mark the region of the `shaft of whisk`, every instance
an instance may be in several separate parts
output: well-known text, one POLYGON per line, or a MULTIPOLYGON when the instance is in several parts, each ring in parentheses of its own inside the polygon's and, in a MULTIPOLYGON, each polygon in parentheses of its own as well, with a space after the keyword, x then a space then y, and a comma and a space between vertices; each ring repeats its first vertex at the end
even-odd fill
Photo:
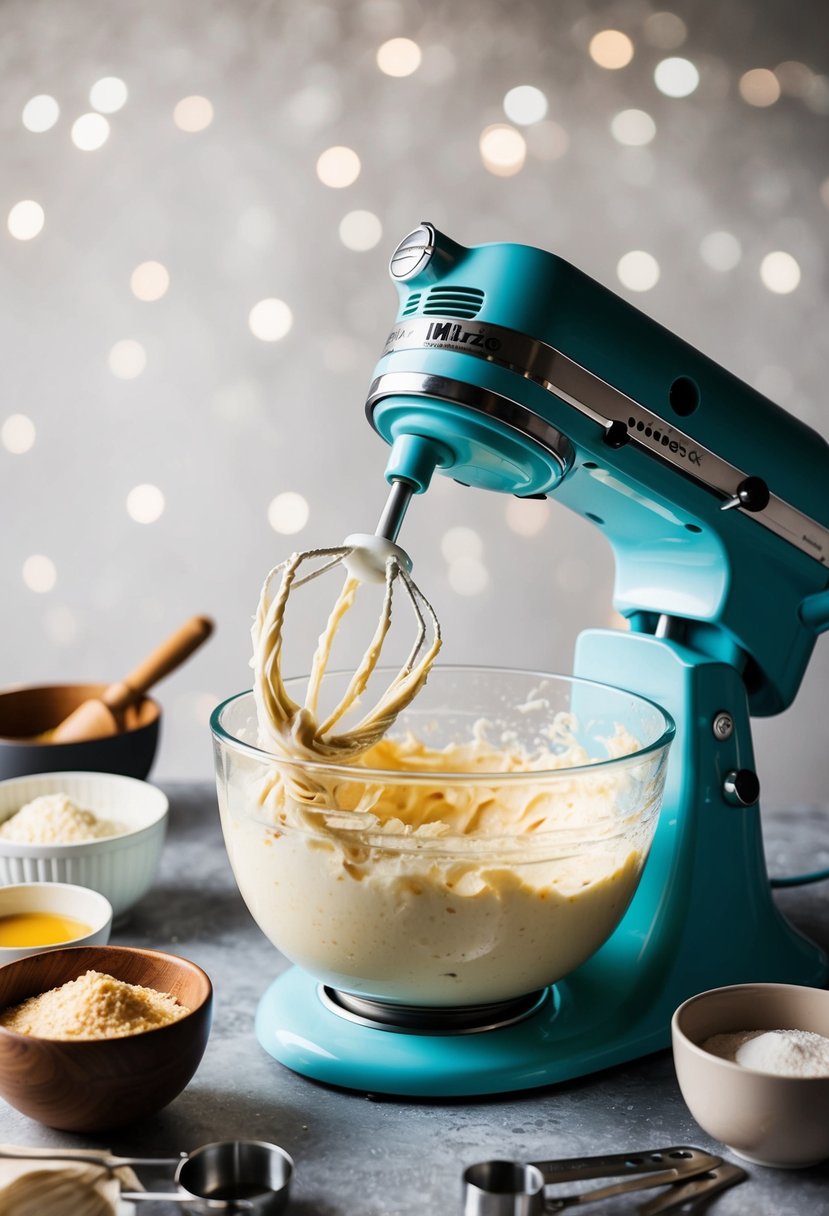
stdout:
POLYGON ((394 543, 397 539, 407 510, 414 492, 414 487, 411 483, 401 480, 395 480, 392 484, 388 498, 375 530, 375 535, 386 539, 394 543))

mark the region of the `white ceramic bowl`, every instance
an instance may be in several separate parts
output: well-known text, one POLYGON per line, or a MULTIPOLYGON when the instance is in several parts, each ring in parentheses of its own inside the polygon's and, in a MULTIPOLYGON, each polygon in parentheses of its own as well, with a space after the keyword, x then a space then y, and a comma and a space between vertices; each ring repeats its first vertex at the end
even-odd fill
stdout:
POLYGON ((49 944, 21 946, 0 946, 0 965, 49 950, 72 946, 106 945, 109 939, 113 914, 112 906, 106 897, 86 887, 57 882, 32 882, 12 885, 0 888, 0 918, 23 913, 49 913, 74 919, 89 927, 89 931, 78 937, 49 944))
POLYGON ((39 795, 64 793, 80 808, 92 811, 96 816, 124 823, 129 830, 121 835, 72 844, 23 844, 0 838, 0 886, 29 882, 55 882, 75 884, 93 889, 110 900, 116 920, 142 898, 153 884, 158 868, 166 830, 169 805, 166 796, 156 787, 130 777, 90 772, 59 772, 20 777, 0 782, 0 824, 39 795))
POLYGON ((701 1045, 712 1035, 757 1030, 800 1029, 829 1037, 829 990, 768 982, 716 988, 692 997, 678 1008, 671 1023, 675 1067, 681 1091, 689 1110, 701 1127, 739 1156, 757 1164, 782 1168, 805 1167, 829 1158, 829 1076, 810 1077, 784 1076, 749 1068, 705 1051, 701 1045))

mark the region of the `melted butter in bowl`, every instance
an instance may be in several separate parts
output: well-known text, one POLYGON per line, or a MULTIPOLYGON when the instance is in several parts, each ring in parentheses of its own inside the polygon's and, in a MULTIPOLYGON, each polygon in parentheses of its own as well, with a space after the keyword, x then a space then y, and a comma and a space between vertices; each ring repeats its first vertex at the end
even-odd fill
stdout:
POLYGON ((110 901, 98 892, 83 886, 60 882, 30 882, 0 886, 0 965, 67 945, 74 946, 105 945, 109 939, 113 913, 110 901))
POLYGON ((91 926, 74 918, 49 912, 30 911, 10 914, 0 916, 0 948, 11 947, 48 946, 66 943, 87 937, 92 931, 91 926))

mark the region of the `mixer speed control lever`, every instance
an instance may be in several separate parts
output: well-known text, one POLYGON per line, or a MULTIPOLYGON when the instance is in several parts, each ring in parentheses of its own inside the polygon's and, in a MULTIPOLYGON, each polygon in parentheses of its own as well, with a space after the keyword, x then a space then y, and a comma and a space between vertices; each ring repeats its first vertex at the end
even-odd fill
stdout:
POLYGON ((755 476, 749 476, 738 485, 735 494, 720 507, 724 511, 739 507, 751 512, 761 512, 768 506, 770 499, 770 492, 767 484, 762 478, 755 476))
POLYGON ((723 796, 726 802, 735 807, 750 807, 758 802, 760 794, 760 784, 756 773, 749 769, 733 770, 727 774, 723 783, 723 796))

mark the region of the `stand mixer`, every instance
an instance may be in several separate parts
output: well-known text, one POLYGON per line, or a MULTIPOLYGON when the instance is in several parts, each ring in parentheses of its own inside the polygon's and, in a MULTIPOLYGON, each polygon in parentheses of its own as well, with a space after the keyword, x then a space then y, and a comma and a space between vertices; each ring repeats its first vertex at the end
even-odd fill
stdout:
POLYGON ((589 630, 577 639, 574 674, 643 695, 669 711, 677 725, 660 822, 641 882, 617 930, 591 958, 555 986, 554 998, 518 1024, 472 1035, 412 1025, 381 1026, 369 1016, 345 1019, 320 1001, 314 981, 295 968, 275 982, 260 1005, 256 1029, 267 1050, 295 1070, 337 1084, 389 1093, 436 1096, 487 1093, 539 1086, 592 1072, 667 1046, 672 1010, 694 992, 726 984, 763 980, 822 986, 827 976, 827 957, 788 923, 773 902, 764 860, 749 716, 778 714, 794 700, 817 635, 829 626, 829 449, 820 436, 556 255, 513 243, 464 248, 424 222, 400 242, 389 264, 401 307, 370 386, 366 409, 370 423, 392 448, 385 474, 392 489, 376 535, 395 543, 412 496, 426 491, 435 469, 466 485, 526 497, 552 497, 604 529, 616 557, 614 603, 630 630, 589 630))

